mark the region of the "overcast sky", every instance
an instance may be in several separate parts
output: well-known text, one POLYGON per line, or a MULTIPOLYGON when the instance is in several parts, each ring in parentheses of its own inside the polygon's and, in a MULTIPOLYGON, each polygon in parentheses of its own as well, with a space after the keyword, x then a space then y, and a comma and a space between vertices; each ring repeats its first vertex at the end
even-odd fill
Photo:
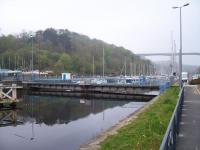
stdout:
MULTIPOLYGON (((183 29, 183 52, 200 52, 200 0, 123 0, 0 0, 0 34, 16 34, 22 32, 22 30, 29 31, 34 31, 51 27, 58 29, 66 29, 87 35, 91 38, 95 38, 100 39, 108 43, 114 44, 118 46, 122 46, 136 53, 170 52, 171 52, 171 33, 173 33, 173 37, 176 42, 178 52, 179 47, 179 9, 174 10, 170 7, 175 6, 180 6, 189 2, 190 5, 182 9, 183 29)), ((200 56, 188 56, 183 58, 183 63, 186 64, 200 65, 200 56)), ((159 57, 153 57, 154 60, 160 60, 159 57)), ((164 58, 161 59, 169 59, 168 57, 164 58)))

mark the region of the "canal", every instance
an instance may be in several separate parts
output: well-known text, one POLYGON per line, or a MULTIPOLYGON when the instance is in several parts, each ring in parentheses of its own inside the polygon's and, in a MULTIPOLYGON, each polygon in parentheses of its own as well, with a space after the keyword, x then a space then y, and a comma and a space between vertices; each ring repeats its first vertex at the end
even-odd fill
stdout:
POLYGON ((10 119, 12 119, 17 122, 15 124, 11 124, 7 122, 9 118, 4 116, 5 120, 1 120, 0 131, 0 150, 76 150, 82 145, 88 142, 102 132, 111 127, 129 115, 137 110, 145 104, 144 102, 138 102, 124 101, 116 100, 118 101, 100 99, 96 100, 94 99, 86 100, 88 99, 72 98, 63 97, 43 96, 23 96, 22 100, 17 106, 21 109, 13 110, 8 110, 0 111, 0 117, 3 118, 2 116, 10 113, 10 119))

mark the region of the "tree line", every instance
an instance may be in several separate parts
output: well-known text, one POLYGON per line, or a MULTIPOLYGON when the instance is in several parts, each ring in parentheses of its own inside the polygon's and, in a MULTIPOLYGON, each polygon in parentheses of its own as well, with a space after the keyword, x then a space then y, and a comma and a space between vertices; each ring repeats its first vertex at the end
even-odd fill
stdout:
POLYGON ((153 72, 153 64, 148 60, 143 59, 138 56, 134 55, 131 51, 124 48, 115 46, 115 45, 106 43, 100 40, 95 39, 91 39, 87 36, 70 31, 66 29, 57 29, 49 28, 45 30, 39 30, 33 33, 29 32, 23 32, 17 35, 0 35, 0 67, 13 70, 18 69, 27 71, 31 69, 32 51, 33 53, 33 68, 41 70, 41 71, 50 70, 54 71, 55 73, 68 72, 76 73, 82 75, 88 75, 93 74, 100 75, 102 74, 103 60, 103 52, 104 54, 104 71, 106 75, 119 75, 125 72, 125 68, 127 74, 136 74, 143 70, 143 74, 153 72))

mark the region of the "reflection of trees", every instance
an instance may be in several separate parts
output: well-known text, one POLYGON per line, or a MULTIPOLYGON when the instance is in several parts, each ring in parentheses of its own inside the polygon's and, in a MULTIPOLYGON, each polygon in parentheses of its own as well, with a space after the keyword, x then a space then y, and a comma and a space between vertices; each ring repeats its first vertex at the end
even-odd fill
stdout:
MULTIPOLYGON (((78 119, 86 116, 90 114, 91 113, 97 113, 103 111, 103 109, 111 108, 117 106, 123 105, 127 103, 128 102, 117 101, 99 100, 85 100, 85 103, 80 103, 80 99, 67 98, 59 97, 35 97, 33 100, 33 116, 38 124, 40 123, 44 123, 48 125, 52 125, 56 123, 60 123, 61 124, 70 122, 70 121, 78 119), (104 105, 103 106, 103 101, 104 101, 104 105)), ((23 116, 27 122, 32 115, 31 109, 32 111, 31 98, 27 96, 22 103, 19 104, 24 108, 19 113, 19 115, 23 116)))

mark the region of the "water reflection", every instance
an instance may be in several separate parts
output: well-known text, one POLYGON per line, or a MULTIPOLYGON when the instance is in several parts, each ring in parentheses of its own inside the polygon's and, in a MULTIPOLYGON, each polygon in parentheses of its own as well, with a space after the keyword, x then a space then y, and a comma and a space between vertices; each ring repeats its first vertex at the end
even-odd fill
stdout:
POLYGON ((6 108, 2 110, 1 108, 0 113, 0 127, 9 126, 13 125, 14 126, 19 125, 17 124, 22 124, 23 122, 17 120, 17 111, 19 110, 15 109, 12 109, 14 110, 7 108, 6 108))
POLYGON ((19 107, 21 107, 24 109, 21 111, 19 111, 19 115, 24 117, 25 121, 29 121, 30 123, 30 118, 34 117, 35 120, 37 124, 45 123, 47 125, 61 124, 65 123, 65 124, 69 122, 77 119, 82 118, 92 113, 93 114, 100 112, 105 109, 110 108, 117 106, 121 106, 129 102, 125 101, 119 101, 99 100, 93 100, 81 99, 62 97, 51 97, 25 96, 24 99, 23 103, 19 104, 19 107))
POLYGON ((23 121, 24 125, 19 125, 15 127, 11 126, 8 126, 0 128, 0 150, 14 150, 18 149, 23 150, 36 150, 73 150, 78 148, 82 144, 87 142, 94 137, 104 130, 114 125, 120 120, 124 118, 145 104, 142 102, 115 101, 103 100, 95 100, 81 99, 62 97, 31 96, 24 96, 24 100, 17 105, 23 109, 19 110, 15 118, 19 120, 23 121))

